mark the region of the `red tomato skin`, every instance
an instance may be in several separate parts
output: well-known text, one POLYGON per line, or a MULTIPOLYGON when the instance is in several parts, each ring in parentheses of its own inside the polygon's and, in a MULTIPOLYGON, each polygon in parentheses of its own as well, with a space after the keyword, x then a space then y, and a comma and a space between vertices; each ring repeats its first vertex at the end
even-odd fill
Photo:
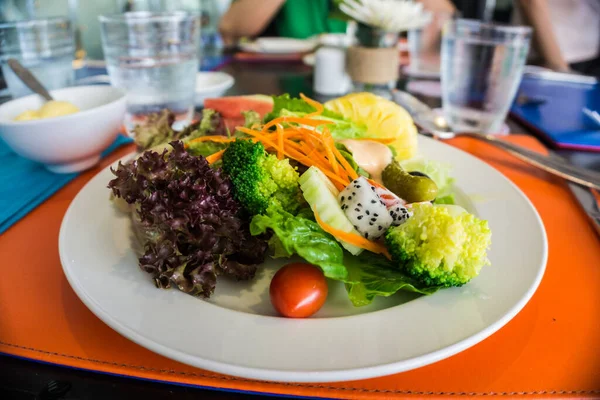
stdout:
POLYGON ((270 286, 270 296, 271 302, 278 313, 285 317, 292 318, 306 318, 316 313, 323 305, 327 299, 328 288, 326 280, 321 270, 313 265, 304 263, 292 263, 284 266, 273 276, 270 286))

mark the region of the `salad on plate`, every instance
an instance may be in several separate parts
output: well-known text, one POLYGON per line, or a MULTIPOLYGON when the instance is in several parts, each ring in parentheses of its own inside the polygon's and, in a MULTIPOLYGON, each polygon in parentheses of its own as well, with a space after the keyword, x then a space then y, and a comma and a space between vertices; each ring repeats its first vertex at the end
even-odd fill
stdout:
POLYGON ((271 282, 269 295, 274 308, 285 317, 307 317, 317 312, 327 299, 327 280, 342 281, 354 307, 370 304, 376 296, 389 296, 399 291, 430 295, 443 288, 464 285, 477 276, 488 262, 487 251, 491 243, 491 232, 486 222, 455 204, 450 166, 428 159, 418 152, 417 130, 409 114, 399 105, 370 93, 355 93, 321 104, 304 96, 244 96, 207 100, 200 119, 181 131, 173 130, 173 115, 165 110, 134 130, 140 154, 112 169, 114 177, 108 184, 113 202, 131 215, 136 238, 144 245, 138 266, 151 275, 157 288, 177 288, 193 296, 209 298, 220 279, 251 280, 267 258, 289 258, 291 262, 278 270, 271 282))

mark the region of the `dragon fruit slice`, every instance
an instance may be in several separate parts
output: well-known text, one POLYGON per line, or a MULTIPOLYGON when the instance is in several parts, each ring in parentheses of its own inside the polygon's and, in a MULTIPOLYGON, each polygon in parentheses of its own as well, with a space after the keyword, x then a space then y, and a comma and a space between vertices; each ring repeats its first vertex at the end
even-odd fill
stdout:
POLYGON ((401 225, 408 220, 408 218, 412 217, 413 213, 408 209, 402 205, 398 204, 389 208, 389 214, 392 219, 391 226, 397 226, 401 225))
POLYGON ((376 191, 376 188, 372 185, 363 177, 358 177, 339 193, 338 197, 341 207, 349 221, 353 224, 355 229, 363 236, 367 239, 376 239, 383 235, 387 229, 392 224, 393 219, 385 204, 376 191))

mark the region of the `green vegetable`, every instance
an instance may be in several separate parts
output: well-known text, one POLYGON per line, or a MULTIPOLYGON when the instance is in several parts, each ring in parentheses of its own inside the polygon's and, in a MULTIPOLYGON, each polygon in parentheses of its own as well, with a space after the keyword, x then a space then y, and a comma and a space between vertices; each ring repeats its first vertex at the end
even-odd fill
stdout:
POLYGON ((402 225, 388 229, 385 238, 387 248, 398 268, 414 278, 423 286, 460 286, 477 276, 484 265, 489 265, 486 252, 491 243, 491 232, 486 221, 479 219, 458 206, 446 205, 415 204, 412 208, 414 215, 402 225))
POLYGON ((202 156, 206 157, 226 148, 228 144, 224 143, 219 143, 208 141, 204 141, 202 142, 196 142, 188 143, 187 151, 191 154, 197 156, 202 156))
POLYGON ((408 203, 425 202, 434 200, 438 194, 438 190, 437 186, 433 180, 426 176, 416 176, 412 175, 403 169, 397 161, 393 161, 382 171, 382 179, 385 187, 404 200, 408 203))
POLYGON ((353 155, 352 154, 346 147, 346 146, 341 143, 335 143, 335 146, 343 157, 347 160, 350 165, 358 174, 363 176, 367 178, 370 178, 370 174, 358 165, 354 159, 353 155))
POLYGON ((139 148, 145 150, 157 146, 161 144, 165 144, 173 140, 175 132, 171 127, 171 126, 175 120, 174 114, 165 109, 162 112, 150 115, 145 125, 137 125, 133 130, 135 143, 139 148))
POLYGON ((421 294, 431 294, 438 290, 441 286, 424 286, 417 280, 398 270, 394 263, 381 256, 364 252, 357 256, 353 256, 348 253, 343 252, 342 248, 335 238, 323 231, 315 221, 312 212, 309 208, 302 208, 295 217, 276 204, 269 206, 265 214, 253 216, 250 226, 251 235, 261 235, 272 229, 274 234, 269 241, 269 246, 274 257, 289 257, 296 254, 308 262, 321 268, 327 278, 344 282, 350 299, 354 306, 362 306, 370 304, 376 296, 389 296, 401 290, 421 294))
POLYGON ((350 299, 355 307, 362 306, 370 304, 376 296, 390 296, 401 290, 426 295, 436 292, 441 287, 437 286, 422 287, 418 281, 396 268, 393 263, 382 256, 371 254, 363 253, 358 256, 346 256, 344 261, 349 273, 348 278, 349 283, 346 283, 346 288, 350 299))
MULTIPOLYGON (((335 122, 326 126, 328 128, 335 139, 339 139, 367 137, 367 131, 366 127, 355 123, 343 117, 342 115, 325 108, 320 115, 312 118, 335 122)), ((264 117, 264 123, 281 116, 299 117, 303 117, 307 114, 316 111, 314 107, 299 98, 291 98, 289 94, 273 97, 273 110, 264 117)))
POLYGON ((298 184, 299 175, 287 158, 280 160, 274 155, 268 155, 261 143, 254 143, 248 140, 237 140, 232 142, 223 155, 222 161, 223 169, 229 176, 233 184, 235 197, 251 215, 264 213, 270 203, 276 203, 293 213, 299 208, 302 198, 298 184))
MULTIPOLYGON (((225 126, 221 115, 214 110, 208 109, 204 109, 200 120, 191 124, 181 131, 176 131, 171 127, 175 120, 175 115, 171 112, 166 110, 150 115, 147 122, 143 125, 139 125, 134 128, 134 137, 136 143, 141 150, 145 150, 149 149, 156 150, 171 149, 167 144, 173 141, 180 140, 186 143, 196 138, 207 135, 225 135, 225 126)), ((204 145, 195 145, 196 155, 209 155, 209 148, 203 149, 204 145)))
POLYGON ((242 111, 242 115, 244 116, 245 123, 244 121, 244 127, 248 128, 252 128, 252 126, 257 124, 261 124, 261 118, 259 113, 255 111, 251 110, 247 111, 242 111))
POLYGON ((437 200, 433 201, 437 204, 455 204, 454 197, 452 191, 452 187, 454 180, 451 176, 452 168, 450 165, 437 161, 424 159, 423 157, 417 157, 407 160, 401 161, 400 164, 406 171, 418 171, 423 173, 430 177, 436 184, 438 188, 437 200))
POLYGON ((342 248, 332 236, 323 231, 317 223, 307 216, 313 214, 308 209, 308 214, 300 212, 296 216, 286 211, 280 204, 271 204, 263 215, 255 215, 252 219, 250 226, 251 235, 259 235, 265 233, 269 229, 274 232, 273 238, 269 241, 269 245, 276 257, 289 257, 293 254, 297 254, 309 263, 319 266, 323 271, 326 277, 337 280, 346 280, 348 273, 344 264, 344 256, 342 248))
MULTIPOLYGON (((346 232, 352 233, 359 235, 342 209, 337 197, 339 192, 327 177, 317 167, 312 166, 300 176, 299 182, 304 198, 310 206, 313 212, 318 214, 322 221, 336 229, 346 232)), ((340 239, 336 238, 346 250, 355 255, 361 253, 363 249, 340 239)))

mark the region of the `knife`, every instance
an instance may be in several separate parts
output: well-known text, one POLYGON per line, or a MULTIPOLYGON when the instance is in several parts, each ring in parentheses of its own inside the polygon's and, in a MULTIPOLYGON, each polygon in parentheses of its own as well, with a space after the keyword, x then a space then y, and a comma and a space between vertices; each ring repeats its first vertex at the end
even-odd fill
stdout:
POLYGON ((569 187, 590 220, 592 225, 595 229, 596 233, 600 236, 600 195, 592 189, 581 186, 574 183, 568 182, 569 187))

